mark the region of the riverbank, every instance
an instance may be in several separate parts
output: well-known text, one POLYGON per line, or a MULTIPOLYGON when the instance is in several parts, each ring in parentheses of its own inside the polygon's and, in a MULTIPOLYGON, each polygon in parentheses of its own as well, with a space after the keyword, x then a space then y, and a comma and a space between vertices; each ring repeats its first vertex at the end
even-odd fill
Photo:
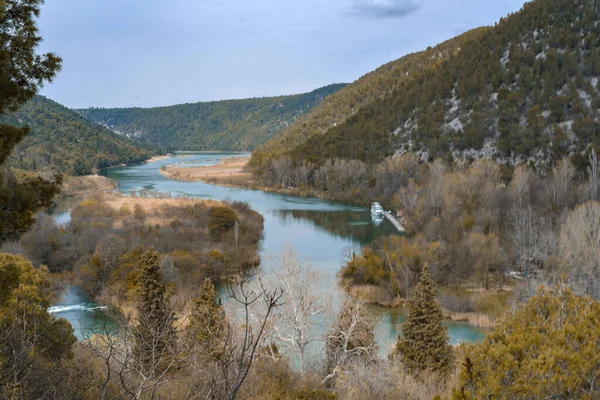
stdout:
POLYGON ((113 191, 117 186, 117 182, 112 179, 98 175, 89 175, 85 176, 69 176, 65 177, 61 190, 60 197, 83 197, 87 195, 95 193, 113 191))
MULTIPOLYGON (((485 291, 474 289, 440 287, 438 293, 445 319, 456 322, 465 322, 472 326, 482 329, 494 329, 499 318, 506 310, 509 298, 512 292, 512 288, 506 287, 502 290, 493 290, 485 291)), ((388 289, 374 285, 349 285, 346 289, 350 296, 366 304, 392 309, 405 309, 407 299, 398 297, 392 299, 388 289)))
POLYGON ((172 164, 161 168, 160 173, 164 176, 170 179, 188 182, 194 182, 201 181, 208 183, 233 186, 246 187, 251 184, 252 179, 252 174, 245 169, 251 156, 240 156, 220 159, 215 165, 186 167, 184 163, 172 164))
POLYGON ((185 167, 185 163, 179 163, 161 167, 160 172, 163 176, 174 180, 186 182, 202 182, 222 186, 253 190, 257 190, 269 193, 277 193, 299 197, 341 202, 354 205, 368 206, 370 204, 364 203, 357 203, 355 198, 350 195, 344 197, 332 196, 325 192, 310 188, 295 188, 273 187, 263 185, 252 173, 248 164, 250 156, 225 158, 214 165, 208 166, 201 166, 185 167))

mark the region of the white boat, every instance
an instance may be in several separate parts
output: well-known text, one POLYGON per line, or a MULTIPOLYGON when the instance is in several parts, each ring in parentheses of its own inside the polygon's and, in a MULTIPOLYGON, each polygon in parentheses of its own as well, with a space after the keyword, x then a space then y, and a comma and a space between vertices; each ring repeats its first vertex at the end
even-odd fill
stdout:
POLYGON ((371 214, 374 215, 381 215, 381 217, 384 213, 384 210, 380 203, 376 202, 372 204, 371 209, 371 214))

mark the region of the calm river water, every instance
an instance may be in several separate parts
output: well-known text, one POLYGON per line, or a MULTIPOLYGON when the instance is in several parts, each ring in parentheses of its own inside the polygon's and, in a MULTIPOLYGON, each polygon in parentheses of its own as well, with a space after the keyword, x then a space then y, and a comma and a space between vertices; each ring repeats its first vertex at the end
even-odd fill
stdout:
MULTIPOLYGON (((250 190, 218 186, 195 182, 191 183, 172 180, 162 176, 159 170, 161 166, 184 162, 196 165, 210 165, 225 157, 239 156, 239 154, 202 153, 198 154, 181 154, 155 162, 134 166, 108 170, 104 174, 118 182, 118 191, 126 194, 148 190, 154 190, 171 193, 174 197, 183 196, 207 199, 241 201, 248 202, 253 208, 264 216, 264 237, 262 243, 262 255, 264 260, 269 254, 276 255, 287 245, 291 245, 302 259, 310 259, 312 267, 321 271, 334 285, 336 274, 341 267, 344 251, 350 248, 359 249, 379 236, 397 234, 393 226, 386 220, 377 224, 372 221, 369 210, 363 207, 344 204, 311 198, 301 198, 293 196, 250 190)), ((57 316, 65 317, 74 325, 77 334, 81 336, 81 321, 98 320, 102 310, 81 292, 74 289, 65 294, 56 307, 67 307, 63 312, 61 308, 55 308, 57 316)), ((376 332, 381 354, 387 354, 397 339, 399 324, 405 319, 402 311, 371 307, 372 312, 382 317, 376 332)), ((464 323, 448 322, 451 344, 478 341, 485 337, 483 333, 464 323)), ((61 223, 68 222, 68 217, 61 213, 61 223)), ((266 267, 262 265, 258 273, 265 273, 266 267)))

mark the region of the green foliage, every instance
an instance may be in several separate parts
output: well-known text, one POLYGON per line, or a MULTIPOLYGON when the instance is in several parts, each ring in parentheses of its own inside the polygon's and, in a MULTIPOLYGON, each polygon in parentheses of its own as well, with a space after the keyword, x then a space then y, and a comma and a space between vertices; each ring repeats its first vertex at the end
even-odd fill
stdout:
MULTIPOLYGON (((28 398, 28 394, 36 386, 44 383, 35 381, 36 373, 48 366, 56 366, 61 361, 72 357, 72 346, 76 341, 71 326, 63 319, 58 320, 48 313, 48 307, 50 303, 50 285, 44 269, 34 269, 30 262, 23 257, 5 254, 0 254, 0 338, 0 398, 28 398)), ((49 374, 53 373, 52 368, 47 368, 49 374)))
POLYGON ((35 22, 42 0, 31 0, 19 1, 11 0, 0 2, 0 242, 16 239, 34 223, 33 213, 43 207, 48 206, 51 199, 57 191, 60 184, 60 178, 47 179, 37 176, 26 175, 12 171, 4 165, 16 145, 24 139, 29 132, 28 127, 14 127, 2 123, 6 113, 18 110, 21 105, 34 96, 44 82, 52 80, 62 64, 60 58, 51 53, 42 55, 36 54, 36 49, 41 40, 35 22))
POLYGON ((151 376, 160 371, 162 367, 168 365, 171 354, 176 338, 176 334, 174 326, 175 317, 170 305, 166 287, 160 271, 159 260, 160 255, 155 249, 149 249, 142 255, 140 269, 137 279, 138 297, 137 302, 138 324, 135 337, 135 353, 138 361, 145 372, 151 376))
POLYGON ((435 291, 435 286, 430 274, 428 265, 424 264, 419 282, 414 295, 408 302, 409 316, 402 325, 402 332, 396 347, 395 351, 399 356, 407 370, 416 375, 425 371, 439 372, 445 374, 450 373, 454 367, 454 355, 452 347, 449 345, 447 329, 442 325, 443 315, 435 291))
POLYGON ((460 376, 460 385, 454 394, 454 399, 477 399, 481 398, 512 399, 518 398, 591 399, 598 397, 600 380, 600 304, 586 297, 580 297, 563 287, 554 289, 540 288, 536 296, 532 297, 522 308, 506 315, 482 343, 465 347, 465 358, 460 376))
POLYGON ((210 218, 208 226, 209 230, 209 235, 212 241, 217 241, 221 240, 222 236, 235 226, 235 224, 238 219, 237 215, 231 208, 227 207, 214 207, 210 212, 210 218))
POLYGON ((376 285, 381 284, 386 276, 386 269, 382 258, 377 255, 371 248, 364 248, 361 256, 354 256, 342 270, 342 277, 352 279, 353 283, 358 284, 371 284, 376 285))
POLYGON ((211 358, 218 357, 222 349, 226 333, 226 323, 224 311, 220 299, 217 303, 216 293, 215 288, 210 279, 205 279, 192 306, 190 314, 190 324, 187 330, 188 339, 192 346, 198 346, 204 354, 211 358))
POLYGON ((44 0, 26 0, 22 1, 9 0, 0 2, 0 114, 10 111, 16 111, 22 104, 35 95, 44 83, 52 80, 60 69, 62 60, 52 53, 40 55, 34 52, 43 39, 38 34, 38 30, 35 21, 39 15, 39 9, 44 0))
POLYGON ((10 240, 15 240, 28 230, 35 221, 35 211, 45 208, 50 206, 52 200, 59 191, 62 178, 58 176, 47 179, 29 172, 9 169, 0 167, 0 243, 10 240))
POLYGON ((295 121, 302 114, 309 111, 329 95, 344 87, 344 84, 333 84, 304 94, 274 97, 187 104, 145 109, 139 108, 106 109, 92 108, 78 111, 89 120, 100 123, 125 134, 136 141, 164 148, 170 151, 179 150, 222 150, 226 151, 249 150, 265 142, 295 121))
POLYGON ((16 126, 26 125, 30 132, 15 149, 10 160, 12 166, 28 170, 55 169, 63 173, 73 175, 86 175, 110 166, 139 163, 150 158, 152 151, 138 146, 128 139, 116 134, 103 126, 88 121, 77 113, 53 101, 41 96, 36 96, 30 100, 18 111, 0 118, 2 122, 16 126))

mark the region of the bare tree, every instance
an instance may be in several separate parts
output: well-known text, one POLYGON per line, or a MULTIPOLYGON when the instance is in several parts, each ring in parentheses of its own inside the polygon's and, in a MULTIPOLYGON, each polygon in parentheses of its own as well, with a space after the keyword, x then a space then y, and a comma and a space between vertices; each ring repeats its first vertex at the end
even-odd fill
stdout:
POLYGON ((552 177, 546 180, 546 190, 550 198, 551 207, 555 210, 560 210, 570 205, 573 198, 572 185, 576 172, 575 168, 568 158, 561 161, 553 170, 552 177))
POLYGON ((597 156, 596 152, 593 147, 589 156, 589 163, 590 165, 587 169, 589 177, 589 184, 590 200, 598 200, 598 193, 600 185, 600 163, 597 156))
POLYGON ((512 226, 512 234, 510 237, 516 258, 517 267, 521 269, 529 269, 540 266, 544 262, 548 256, 555 254, 558 243, 557 237, 552 228, 551 222, 545 218, 536 216, 531 205, 523 207, 514 206, 510 215, 512 226))
POLYGON ((510 184, 510 190, 514 200, 519 207, 524 207, 531 203, 532 195, 532 187, 535 181, 535 174, 531 168, 523 165, 518 165, 513 172, 513 177, 510 184))
POLYGON ((327 355, 326 370, 327 374, 321 384, 328 384, 334 380, 341 371, 349 362, 366 364, 372 362, 376 357, 378 347, 375 340, 374 329, 376 325, 376 321, 368 315, 361 303, 350 301, 346 301, 338 316, 330 328, 326 335, 326 351, 327 355))
POLYGON ((569 278, 576 287, 596 298, 600 298, 600 202, 589 202, 579 206, 569 214, 561 229, 560 240, 560 247, 561 255, 568 261, 570 270, 569 278))
MULTIPOLYGON (((147 397, 154 399, 161 387, 185 374, 189 355, 185 352, 178 341, 176 347, 167 348, 162 345, 162 338, 160 333, 148 339, 144 346, 152 353, 151 362, 142 362, 136 353, 136 346, 139 346, 140 335, 136 332, 137 326, 130 318, 107 317, 101 326, 85 326, 82 346, 89 351, 92 356, 99 360, 103 368, 103 374, 101 388, 102 399, 108 398, 110 385, 115 385, 134 400, 147 397)), ((179 318, 174 326, 165 326, 159 331, 167 336, 173 328, 178 328, 185 323, 185 318, 179 318)))
POLYGON ((307 354, 308 348, 313 342, 321 340, 321 336, 315 330, 318 316, 324 312, 325 302, 322 294, 324 290, 322 274, 312 270, 309 262, 300 262, 297 253, 288 245, 276 259, 274 276, 278 285, 282 286, 285 291, 285 305, 279 308, 274 329, 276 338, 293 353, 300 365, 300 371, 304 373, 308 365, 307 354))
POLYGON ((229 286, 231 299, 242 309, 242 331, 237 332, 232 328, 233 324, 229 324, 228 331, 225 337, 221 354, 214 366, 210 387, 205 397, 209 399, 219 399, 232 400, 236 399, 251 369, 263 342, 268 324, 275 310, 283 305, 283 289, 268 290, 262 282, 258 280, 258 288, 253 288, 250 282, 250 277, 239 279, 237 284, 229 286))

